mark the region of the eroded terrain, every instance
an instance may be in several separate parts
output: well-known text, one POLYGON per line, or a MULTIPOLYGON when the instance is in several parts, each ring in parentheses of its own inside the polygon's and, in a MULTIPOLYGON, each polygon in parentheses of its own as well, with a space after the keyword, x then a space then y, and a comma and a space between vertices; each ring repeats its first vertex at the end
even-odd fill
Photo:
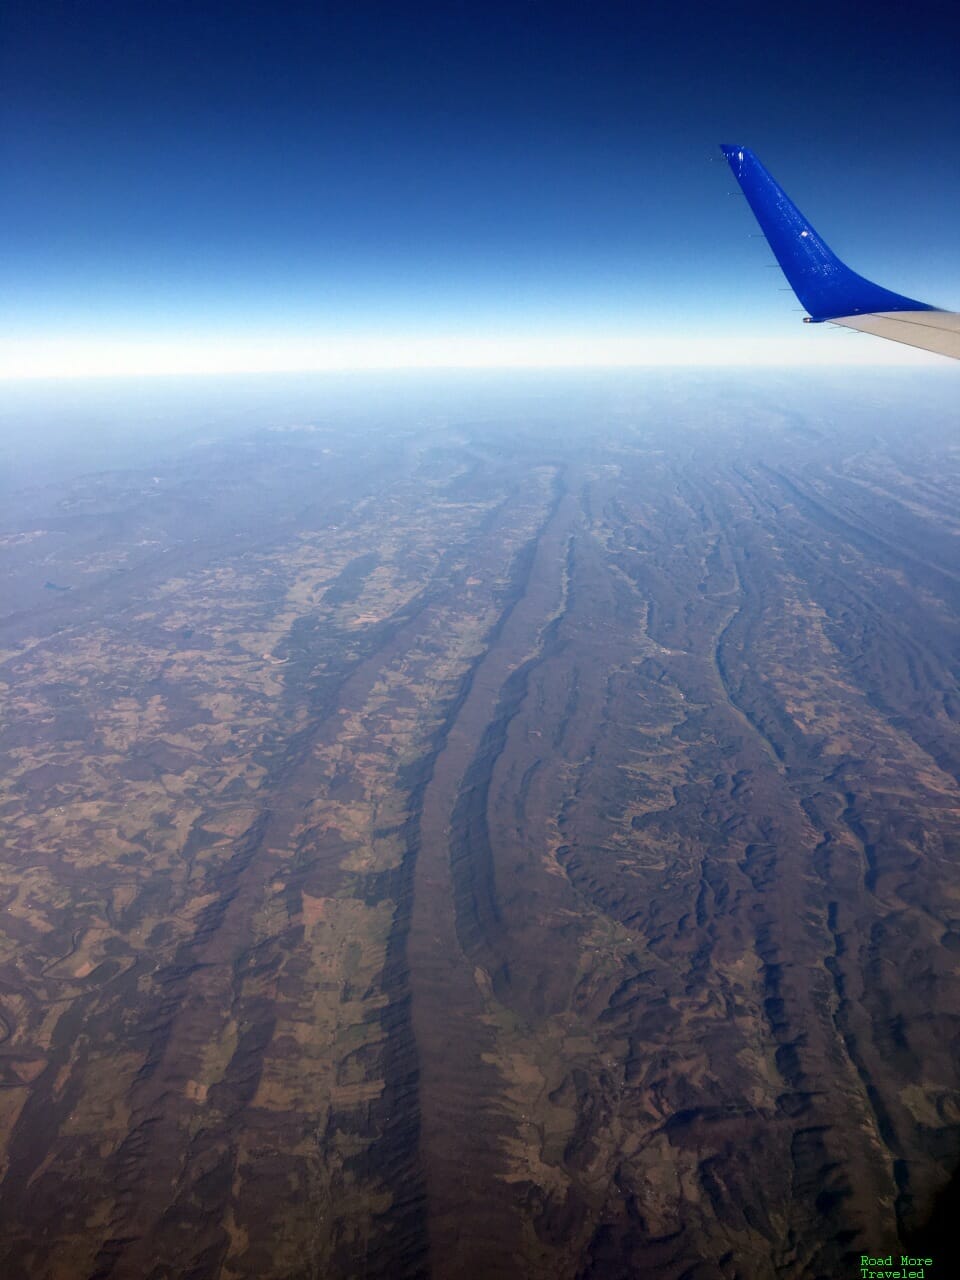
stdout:
POLYGON ((893 413, 853 405, 789 411, 702 389, 653 397, 623 393, 594 414, 395 427, 258 431, 149 470, 100 473, 22 495, 0 538, 8 591, 0 624, 3 764, 0 948, 0 1262, 5 1278, 416 1277, 815 1277, 845 1274, 857 1255, 936 1245, 960 1164, 960 753, 957 655, 960 636, 960 421, 902 428, 893 413))

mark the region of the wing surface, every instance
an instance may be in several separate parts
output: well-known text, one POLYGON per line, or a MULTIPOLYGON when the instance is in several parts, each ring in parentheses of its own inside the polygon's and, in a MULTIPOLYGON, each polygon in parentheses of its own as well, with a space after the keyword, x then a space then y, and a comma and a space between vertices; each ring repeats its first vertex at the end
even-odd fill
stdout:
POLYGON ((807 322, 829 322, 960 359, 960 314, 943 310, 894 292, 868 280, 851 270, 836 256, 750 150, 737 145, 722 145, 722 150, 780 266, 797 297, 808 312, 807 322))

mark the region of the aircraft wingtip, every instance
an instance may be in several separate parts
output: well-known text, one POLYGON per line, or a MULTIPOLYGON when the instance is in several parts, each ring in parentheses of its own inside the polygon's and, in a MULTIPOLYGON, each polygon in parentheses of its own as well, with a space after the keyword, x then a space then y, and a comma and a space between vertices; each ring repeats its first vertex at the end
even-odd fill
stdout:
POLYGON ((734 144, 719 144, 777 260, 799 300, 814 321, 898 311, 928 311, 929 305, 899 294, 862 277, 845 265, 830 249, 750 150, 734 144))

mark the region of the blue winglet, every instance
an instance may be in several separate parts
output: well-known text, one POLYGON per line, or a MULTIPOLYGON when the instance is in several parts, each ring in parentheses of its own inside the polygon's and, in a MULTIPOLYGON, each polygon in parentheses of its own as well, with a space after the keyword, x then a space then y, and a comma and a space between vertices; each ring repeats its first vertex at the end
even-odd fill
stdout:
POLYGON ((824 321, 839 317, 905 310, 937 310, 927 304, 903 296, 871 282, 849 269, 828 247, 751 151, 741 146, 721 145, 721 149, 738 181, 779 264, 795 293, 814 321, 824 321))

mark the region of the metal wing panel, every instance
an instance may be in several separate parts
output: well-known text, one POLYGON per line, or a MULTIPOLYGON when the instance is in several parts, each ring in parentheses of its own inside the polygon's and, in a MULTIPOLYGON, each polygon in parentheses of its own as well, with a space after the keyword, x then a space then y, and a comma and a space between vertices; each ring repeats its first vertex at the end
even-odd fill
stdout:
POLYGON ((960 360, 960 314, 931 309, 920 311, 896 311, 876 314, 833 317, 831 323, 868 333, 960 360))

